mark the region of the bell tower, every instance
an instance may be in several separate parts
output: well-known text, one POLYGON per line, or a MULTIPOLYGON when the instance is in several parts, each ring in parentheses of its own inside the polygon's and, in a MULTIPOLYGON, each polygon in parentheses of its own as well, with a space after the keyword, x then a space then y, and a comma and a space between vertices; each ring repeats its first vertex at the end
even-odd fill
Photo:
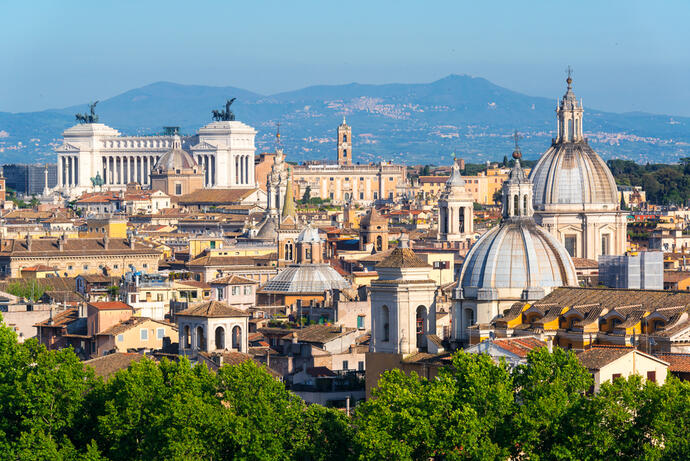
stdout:
POLYGON ((583 117, 583 111, 582 104, 578 102, 572 90, 572 69, 568 66, 567 73, 568 76, 566 80, 567 86, 567 91, 561 100, 557 109, 558 121, 558 134, 557 143, 572 142, 581 142, 584 140, 582 123, 583 117))
POLYGON ((474 233, 473 224, 473 199, 469 192, 465 189, 465 183, 460 173, 460 167, 455 160, 452 167, 452 173, 438 202, 438 211, 437 215, 438 223, 437 240, 444 242, 455 242, 463 240, 474 233))
POLYGON ((348 166, 352 164, 352 134, 351 127, 346 124, 345 116, 343 118, 343 122, 338 126, 337 133, 337 146, 338 164, 342 166, 348 166))

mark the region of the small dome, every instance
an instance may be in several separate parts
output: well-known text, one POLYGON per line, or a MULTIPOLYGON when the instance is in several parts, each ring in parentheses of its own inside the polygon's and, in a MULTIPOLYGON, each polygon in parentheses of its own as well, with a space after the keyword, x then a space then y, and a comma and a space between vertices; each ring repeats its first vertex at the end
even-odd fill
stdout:
POLYGON ((293 294, 323 293, 335 289, 342 290, 346 290, 351 288, 350 284, 332 267, 327 264, 301 264, 299 265, 292 265, 287 267, 261 287, 261 291, 265 292, 293 294))
POLYGON ((475 298, 482 295, 492 299, 515 296, 520 296, 523 291, 550 289, 563 286, 577 286, 577 276, 573 262, 566 250, 555 238, 544 229, 538 226, 530 219, 518 219, 505 222, 485 233, 472 248, 463 265, 460 279, 464 297, 475 298), (501 295, 489 292, 502 289, 507 290, 501 295))
POLYGON ((449 179, 447 180, 446 185, 449 187, 464 187, 465 183, 464 179, 463 179, 459 169, 454 165, 452 173, 449 179))
POLYGON ((189 169, 193 169, 198 168, 198 164, 189 153, 182 149, 180 139, 176 137, 173 141, 173 148, 162 156, 158 161, 154 167, 154 171, 165 171, 189 169))
POLYGON ((299 243, 320 243, 322 240, 319 234, 318 229, 308 225, 305 229, 301 231, 296 240, 299 243))

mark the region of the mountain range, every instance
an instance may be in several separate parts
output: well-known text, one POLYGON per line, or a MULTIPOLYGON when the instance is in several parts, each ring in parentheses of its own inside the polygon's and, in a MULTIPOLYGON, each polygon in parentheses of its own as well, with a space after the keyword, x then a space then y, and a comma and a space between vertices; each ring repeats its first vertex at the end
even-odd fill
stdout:
MULTIPOLYGON (((433 82, 421 84, 358 84, 309 86, 303 89, 266 96, 235 87, 217 87, 159 82, 131 90, 100 102, 96 109, 101 122, 130 135, 161 133, 163 126, 179 126, 182 133, 191 134, 211 120, 211 109, 221 109, 228 98, 237 97, 232 109, 238 119, 257 128, 257 151, 272 151, 275 147, 276 122, 279 122, 283 147, 290 161, 335 159, 335 129, 345 116, 353 131, 353 156, 355 162, 390 161, 411 164, 449 164, 452 152, 470 162, 499 160, 512 152, 512 132, 517 129, 521 135, 521 148, 526 159, 536 158, 549 147, 556 128, 555 103, 558 94, 548 98, 528 96, 496 85, 485 79, 463 75, 451 75, 433 82)), ((642 113, 611 113, 585 107, 584 129, 591 146, 605 158, 620 158, 643 162, 673 162, 690 155, 690 118, 642 113)), ((75 113, 89 111, 86 103, 67 108, 23 113, 0 112, 0 163, 55 162, 53 148, 59 144, 62 131, 75 124, 75 113)))

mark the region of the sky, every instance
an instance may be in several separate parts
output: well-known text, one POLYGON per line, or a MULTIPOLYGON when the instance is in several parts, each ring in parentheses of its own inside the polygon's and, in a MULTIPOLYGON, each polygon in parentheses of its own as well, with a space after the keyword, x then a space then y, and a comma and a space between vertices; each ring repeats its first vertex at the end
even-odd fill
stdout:
POLYGON ((140 1, 4 0, 0 4, 0 111, 23 112, 70 106, 109 97, 156 81, 238 87, 268 95, 316 84, 430 82, 454 73, 482 77, 510 89, 531 95, 558 98, 562 93, 566 66, 573 66, 577 93, 588 107, 615 112, 641 111, 690 117, 690 26, 690 1, 486 1, 382 1, 215 1, 140 1))

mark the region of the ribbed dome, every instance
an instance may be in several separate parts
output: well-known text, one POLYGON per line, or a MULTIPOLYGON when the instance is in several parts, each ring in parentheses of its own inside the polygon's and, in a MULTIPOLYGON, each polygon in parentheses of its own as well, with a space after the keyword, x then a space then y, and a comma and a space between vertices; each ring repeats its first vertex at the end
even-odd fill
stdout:
POLYGON ((321 293, 335 289, 344 290, 351 288, 349 283, 332 267, 327 264, 301 264, 297 265, 291 265, 284 269, 277 275, 267 282, 261 289, 264 292, 293 294, 314 293, 321 293))
POLYGON ((189 153, 182 149, 179 138, 173 141, 173 148, 162 156, 158 161, 154 167, 154 171, 166 171, 198 168, 198 164, 189 153))
POLYGON ((273 241, 277 238, 276 224, 275 219, 268 215, 260 225, 259 231, 257 233, 255 238, 257 239, 273 241))
POLYGON ((544 229, 536 225, 531 218, 508 220, 484 234, 467 255, 460 278, 464 297, 475 298, 484 294, 485 299, 496 299, 498 295, 495 290, 506 289, 535 291, 563 286, 577 286, 577 276, 572 260, 563 246, 544 229))
POLYGON ((589 146, 586 142, 566 142, 553 145, 541 158, 531 173, 530 178, 534 185, 534 204, 536 209, 542 205, 561 204, 605 204, 614 208, 618 205, 617 188, 613 176, 605 163, 589 146))

